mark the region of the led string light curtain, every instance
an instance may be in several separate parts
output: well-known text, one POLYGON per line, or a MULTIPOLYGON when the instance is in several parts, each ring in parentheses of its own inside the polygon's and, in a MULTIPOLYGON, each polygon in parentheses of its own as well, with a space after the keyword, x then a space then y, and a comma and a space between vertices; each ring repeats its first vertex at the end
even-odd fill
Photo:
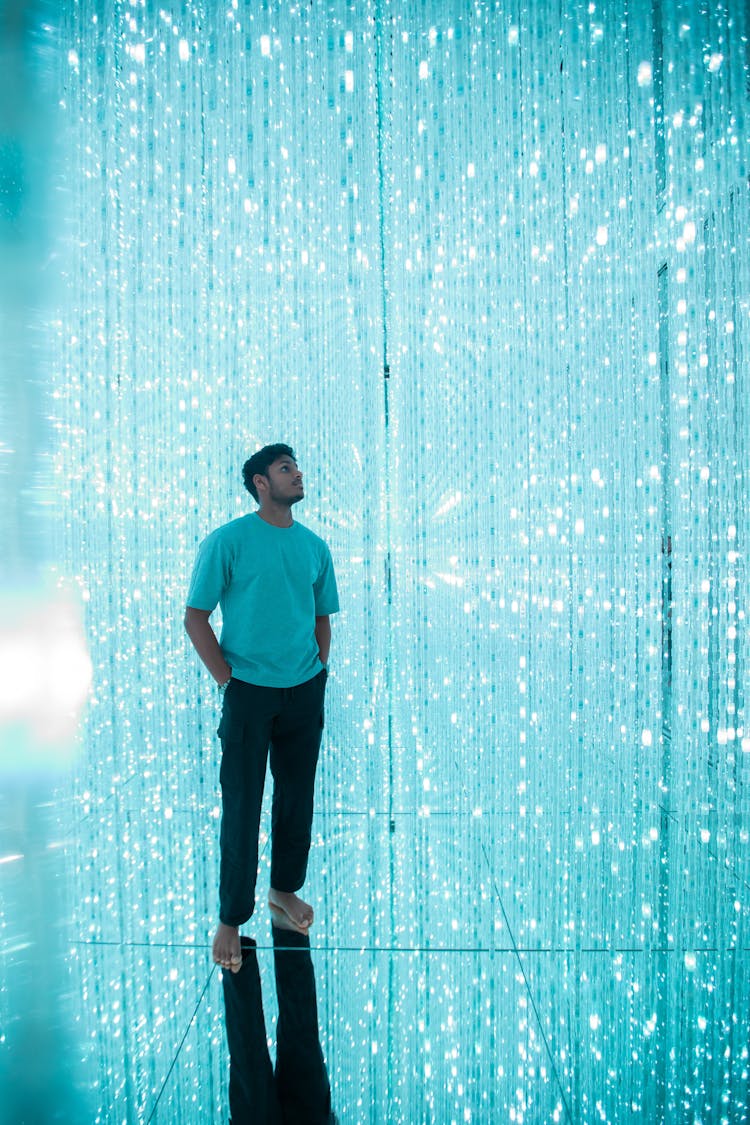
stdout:
MULTIPOLYGON (((171 1027, 187 1018, 199 996, 191 944, 204 941, 215 912, 218 824, 216 697, 186 647, 181 623, 189 573, 197 544, 210 528, 252 507, 239 479, 242 461, 266 440, 292 440, 308 480, 305 518, 326 536, 336 557, 346 620, 335 641, 342 690, 331 684, 331 704, 357 735, 322 768, 320 812, 343 810, 359 825, 379 802, 385 745, 372 743, 374 704, 382 677, 382 514, 378 497, 382 476, 379 281, 371 33, 340 15, 285 6, 277 11, 86 4, 67 6, 64 107, 70 116, 77 192, 70 220, 70 283, 77 309, 61 325, 61 475, 68 505, 66 554, 86 593, 97 683, 85 735, 90 749, 81 783, 78 927, 89 940, 126 943, 101 980, 80 971, 94 1029, 143 1012, 128 1047, 139 1066, 126 1066, 115 1048, 102 1056, 103 1097, 140 1114, 158 1091, 166 1050, 155 1049, 147 1030, 153 1017, 171 1027), (175 933, 188 953, 145 962, 137 943, 161 947, 175 933)), ((350 944, 370 940, 374 917, 324 909, 335 939, 338 919, 350 944)), ((367 855, 356 865, 362 881, 373 886, 378 875, 367 855)), ((224 1049, 221 1022, 209 1024, 209 1038, 224 1049)), ((180 1073, 188 1089, 195 1076, 188 1063, 180 1073)), ((221 1076, 214 1087, 218 1105, 226 1093, 221 1076)), ((315 874, 326 902, 326 870, 315 874)), ((332 878, 343 865, 333 856, 332 878)))
MULTIPOLYGON (((67 262, 69 295, 59 323, 59 470, 68 522, 61 556, 86 593, 96 678, 81 778, 77 927, 88 940, 124 943, 105 983, 88 980, 87 1017, 106 1045, 98 1061, 102 1103, 146 1110, 173 1041, 154 1051, 148 1029, 154 1011, 175 1028, 200 1000, 199 965, 215 911, 218 824, 216 698, 182 637, 182 607, 196 544, 210 528, 249 509, 238 468, 255 446, 274 439, 292 441, 310 484, 301 518, 327 537, 337 563, 344 611, 334 625, 334 658, 310 877, 319 891, 319 942, 364 951, 321 986, 320 1015, 341 1119, 376 1095, 393 1120, 457 1120, 514 1105, 518 1120, 619 1117, 656 1105, 665 1120, 686 1097, 697 1115, 743 1099, 746 914, 748 735, 744 725, 747 498, 748 185, 745 128, 748 29, 742 5, 450 4, 91 4, 65 6, 61 92, 69 133, 67 262), (174 975, 127 943, 167 943, 178 935, 186 947, 174 975), (352 990, 372 985, 365 1015, 353 1007, 352 990), (443 1068, 462 1024, 466 1051, 443 1068), (385 970, 379 950, 401 950, 385 970), (118 1035, 136 1064, 124 1067, 118 1035)), ((191 1039, 176 1072, 196 1111, 219 1112, 223 1091, 221 1011, 210 1008, 201 1027, 212 1043, 211 1084, 201 1081, 200 1041, 191 1039)))
MULTIPOLYGON (((642 722, 630 684, 638 679, 636 625, 639 504, 635 487, 637 392, 647 356, 642 342, 631 341, 633 282, 624 265, 632 248, 653 238, 654 196, 628 220, 629 114, 646 136, 653 131, 648 89, 627 66, 628 24, 597 19, 585 7, 561 17, 549 6, 500 17, 493 9, 475 10, 452 23, 434 11, 432 24, 396 18, 394 28, 393 168, 400 190, 393 190, 392 315, 389 319, 395 416, 409 435, 394 486, 398 491, 401 619, 412 708, 396 725, 406 742, 402 778, 393 791, 410 804, 412 772, 418 812, 431 815, 434 861, 445 871, 435 838, 460 854, 450 903, 441 900, 422 918, 427 940, 445 941, 438 923, 464 898, 473 900, 478 943, 542 949, 640 941, 649 922, 609 867, 638 867, 639 892, 652 901, 659 857, 640 812, 634 837, 629 797, 652 802, 658 773, 637 789, 642 722), (480 876, 488 867, 502 888, 501 908, 480 876), (613 96, 620 67, 633 87, 629 98, 613 96), (400 159, 401 151, 415 151, 413 164, 400 159), (611 66, 596 65, 605 49, 611 66)), ((607 995, 585 994, 586 965, 573 957, 551 974, 533 958, 525 969, 548 1003, 543 1035, 558 1039, 561 1027, 607 1010, 607 995)), ((516 1036, 530 1065, 544 1066, 544 1047, 524 997, 506 986, 501 1004, 517 1006, 516 1036)), ((579 1099, 600 1083, 575 1054, 575 1073, 557 1060, 579 1099)), ((641 579, 651 596, 652 627, 658 630, 660 567, 641 579)), ((518 1100, 532 1116, 540 1109, 527 1087, 518 1100)), ((511 1035, 505 1035, 493 1059, 516 1053, 511 1035)), ((626 1048, 611 1029, 615 1057, 626 1048)), ((462 922, 453 940, 468 937, 462 922)))

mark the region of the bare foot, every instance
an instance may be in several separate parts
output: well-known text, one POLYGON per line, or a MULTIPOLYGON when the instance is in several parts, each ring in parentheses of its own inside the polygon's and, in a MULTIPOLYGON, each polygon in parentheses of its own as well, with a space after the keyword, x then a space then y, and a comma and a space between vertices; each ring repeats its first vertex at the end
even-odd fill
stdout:
POLYGON ((270 887, 269 896, 269 903, 274 923, 278 928, 294 930, 305 935, 313 922, 313 908, 292 892, 282 892, 270 887))
POLYGON ((239 928, 230 926, 220 922, 213 943, 213 960, 223 968, 236 973, 240 970, 242 963, 239 928))

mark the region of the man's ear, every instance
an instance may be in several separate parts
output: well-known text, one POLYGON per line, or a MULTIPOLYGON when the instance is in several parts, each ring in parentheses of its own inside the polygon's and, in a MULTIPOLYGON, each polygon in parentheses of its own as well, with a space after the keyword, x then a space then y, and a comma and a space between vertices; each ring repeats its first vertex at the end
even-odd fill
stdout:
POLYGON ((259 494, 263 494, 268 487, 268 480, 266 476, 262 474, 256 473, 253 477, 253 482, 259 494))

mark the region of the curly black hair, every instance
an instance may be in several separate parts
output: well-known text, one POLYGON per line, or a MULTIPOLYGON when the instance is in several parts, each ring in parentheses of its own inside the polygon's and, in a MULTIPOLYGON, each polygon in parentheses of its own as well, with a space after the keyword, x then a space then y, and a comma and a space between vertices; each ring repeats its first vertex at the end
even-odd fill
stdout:
POLYGON ((244 463, 242 471, 244 485, 257 502, 259 498, 253 479, 256 474, 267 476, 267 471, 271 464, 281 457, 288 456, 296 463, 296 458, 292 449, 289 445, 278 443, 265 446, 256 452, 244 463))

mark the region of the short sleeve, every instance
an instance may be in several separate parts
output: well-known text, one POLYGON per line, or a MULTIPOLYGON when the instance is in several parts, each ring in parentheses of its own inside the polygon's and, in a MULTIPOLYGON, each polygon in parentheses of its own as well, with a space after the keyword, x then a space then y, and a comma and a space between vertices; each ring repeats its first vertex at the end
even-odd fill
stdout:
POLYGON ((315 604, 315 613, 316 617, 328 616, 339 611, 339 599, 332 559, 328 548, 324 545, 321 561, 321 569, 313 585, 315 604))
POLYGON ((187 598, 187 606, 194 608, 212 612, 219 602, 229 582, 230 574, 230 565, 226 547, 221 538, 215 534, 211 534, 200 545, 194 566, 187 598))

